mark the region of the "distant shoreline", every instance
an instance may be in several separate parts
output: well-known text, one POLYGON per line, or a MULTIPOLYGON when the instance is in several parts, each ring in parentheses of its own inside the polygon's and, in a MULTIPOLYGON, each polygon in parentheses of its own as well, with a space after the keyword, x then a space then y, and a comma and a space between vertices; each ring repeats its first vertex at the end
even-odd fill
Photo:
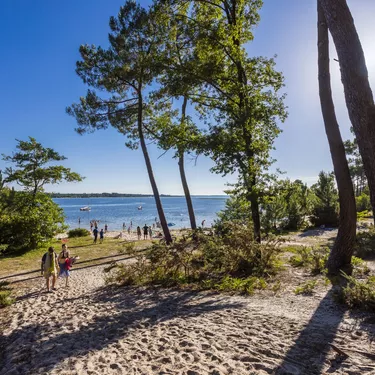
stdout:
MULTIPOLYGON (((147 197, 155 197, 151 194, 139 194, 117 193, 46 193, 52 198, 119 198, 124 197, 128 198, 135 197, 135 198, 140 197, 144 198, 147 197)), ((222 195, 192 195, 192 197, 217 197, 219 198, 228 196, 224 194, 222 195)), ((161 194, 160 196, 164 198, 167 197, 184 197, 184 195, 171 195, 161 194)))

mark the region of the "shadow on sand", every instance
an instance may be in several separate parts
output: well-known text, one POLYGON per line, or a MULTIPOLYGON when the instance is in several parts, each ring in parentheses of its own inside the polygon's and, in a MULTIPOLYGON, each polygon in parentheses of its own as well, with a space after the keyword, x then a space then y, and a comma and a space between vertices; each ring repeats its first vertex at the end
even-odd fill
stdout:
MULTIPOLYGON (((241 307, 241 303, 227 303, 218 298, 213 298, 202 300, 207 294, 202 295, 191 291, 172 290, 164 291, 149 289, 145 290, 137 289, 112 288, 106 287, 89 296, 84 297, 89 304, 106 304, 111 309, 103 309, 93 322, 82 324, 78 330, 61 333, 62 328, 55 326, 61 319, 51 321, 48 316, 43 324, 25 326, 15 331, 2 343, 2 347, 7 347, 3 360, 3 366, 0 370, 0 374, 5 374, 11 368, 14 373, 32 374, 41 373, 48 373, 66 359, 85 355, 91 351, 100 350, 122 338, 126 337, 129 330, 147 328, 175 318, 198 316, 205 313, 224 309, 233 309, 241 307), (22 343, 21 347, 18 343, 22 343)), ((55 301, 56 307, 59 303, 55 301)))

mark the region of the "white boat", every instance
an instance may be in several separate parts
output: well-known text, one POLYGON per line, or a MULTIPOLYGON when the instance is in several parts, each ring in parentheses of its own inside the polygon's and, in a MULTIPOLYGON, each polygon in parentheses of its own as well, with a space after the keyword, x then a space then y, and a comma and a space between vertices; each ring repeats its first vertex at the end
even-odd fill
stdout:
POLYGON ((138 210, 142 210, 142 206, 140 206, 139 205, 138 210))
POLYGON ((89 211, 92 209, 88 206, 84 206, 86 207, 82 207, 81 206, 80 211, 89 211))

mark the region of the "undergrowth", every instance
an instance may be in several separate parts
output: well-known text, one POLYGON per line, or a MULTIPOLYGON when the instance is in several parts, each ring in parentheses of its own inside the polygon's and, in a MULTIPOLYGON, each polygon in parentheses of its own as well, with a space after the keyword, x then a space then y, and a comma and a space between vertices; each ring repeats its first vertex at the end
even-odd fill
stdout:
POLYGON ((325 271, 326 265, 330 251, 328 247, 300 247, 295 249, 296 255, 293 255, 289 260, 290 264, 295 267, 301 267, 308 268, 313 275, 324 273, 325 271))
POLYGON ((315 288, 318 282, 317 280, 309 280, 298 286, 294 291, 295 294, 298 295, 302 294, 303 295, 312 295, 315 288))
POLYGON ((154 244, 144 254, 134 253, 134 262, 126 264, 120 264, 108 271, 107 282, 113 282, 124 285, 150 285, 173 286, 187 284, 202 289, 211 289, 251 294, 258 289, 264 289, 267 285, 266 279, 275 274, 281 267, 281 262, 277 259, 280 252, 279 240, 271 238, 261 244, 253 241, 253 231, 251 226, 246 226, 235 223, 221 224, 220 233, 216 232, 212 236, 197 232, 193 238, 183 238, 168 246, 160 244, 154 244))
POLYGON ((5 281, 1 281, 3 282, 0 282, 0 308, 3 307, 5 307, 11 305, 14 301, 14 300, 11 296, 11 290, 9 287, 9 283, 5 281))
POLYGON ((347 285, 341 289, 336 294, 336 300, 347 305, 351 308, 355 308, 373 312, 375 312, 375 276, 371 276, 364 280, 359 280, 342 272, 343 277, 347 280, 347 285))

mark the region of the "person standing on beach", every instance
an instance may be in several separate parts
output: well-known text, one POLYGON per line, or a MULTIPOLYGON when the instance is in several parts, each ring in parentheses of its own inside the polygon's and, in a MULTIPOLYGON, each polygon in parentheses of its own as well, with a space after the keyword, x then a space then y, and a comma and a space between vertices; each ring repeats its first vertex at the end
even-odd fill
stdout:
POLYGON ((95 244, 97 243, 98 229, 96 226, 93 231, 94 238, 94 242, 95 244))
POLYGON ((103 243, 104 238, 104 234, 103 227, 100 231, 100 243, 103 243))
POLYGON ((62 245, 62 250, 59 255, 58 258, 58 262, 60 270, 59 273, 59 277, 66 278, 66 285, 64 286, 68 287, 68 279, 70 275, 68 268, 67 260, 69 259, 70 255, 69 250, 68 252, 67 245, 65 244, 62 245))
POLYGON ((80 229, 80 225, 81 221, 80 216, 78 220, 79 227, 80 229))
POLYGON ((130 235, 131 231, 131 227, 129 225, 128 230, 128 235, 130 235))
POLYGON ((137 232, 138 240, 141 240, 141 229, 138 225, 137 230, 137 232))
POLYGON ((152 239, 152 231, 151 227, 152 226, 148 227, 148 230, 150 239, 152 239))
POLYGON ((108 230, 108 227, 106 223, 104 228, 105 232, 109 231, 108 230))
POLYGON ((204 228, 204 225, 206 220, 203 220, 201 224, 202 228, 204 228))
POLYGON ((122 225, 123 229, 123 232, 126 228, 126 225, 124 221, 123 223, 123 227, 122 225))
POLYGON ((47 292, 50 292, 56 290, 56 281, 57 273, 59 269, 59 263, 58 265, 57 255, 54 251, 54 247, 49 247, 48 252, 45 253, 42 258, 41 267, 41 274, 46 278, 46 282, 47 292), (52 291, 50 288, 50 279, 52 276, 52 291))
POLYGON ((145 241, 148 237, 148 230, 149 228, 146 223, 145 226, 143 228, 144 239, 145 241))
POLYGON ((91 220, 90 222, 90 230, 92 233, 93 229, 93 224, 91 220))

